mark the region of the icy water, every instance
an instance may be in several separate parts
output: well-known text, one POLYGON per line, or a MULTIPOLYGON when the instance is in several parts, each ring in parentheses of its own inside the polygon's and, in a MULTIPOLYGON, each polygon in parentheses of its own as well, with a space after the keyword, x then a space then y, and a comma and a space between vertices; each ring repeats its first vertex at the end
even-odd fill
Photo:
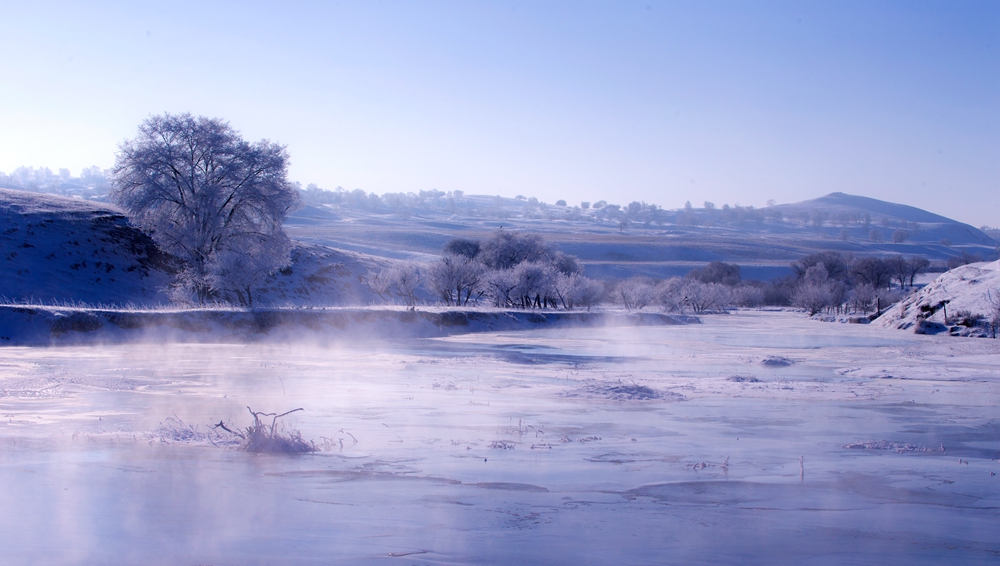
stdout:
POLYGON ((703 325, 482 334, 400 343, 325 347, 278 345, 159 345, 0 349, 0 562, 7 564, 841 564, 998 563, 1000 557, 1000 475, 1000 396, 1000 348, 997 341, 920 336, 860 326, 812 322, 795 313, 752 312, 706 318, 703 325), (173 419, 204 433, 212 423, 248 426, 247 405, 261 411, 304 409, 282 420, 323 449, 310 455, 253 455, 213 445, 173 419))

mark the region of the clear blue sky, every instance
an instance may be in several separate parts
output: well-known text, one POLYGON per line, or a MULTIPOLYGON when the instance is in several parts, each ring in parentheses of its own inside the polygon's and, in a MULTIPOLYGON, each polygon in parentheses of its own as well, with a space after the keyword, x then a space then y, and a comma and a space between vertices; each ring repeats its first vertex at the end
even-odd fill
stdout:
POLYGON ((468 193, 536 196, 543 200, 630 202, 637 199, 677 208, 687 200, 762 206, 769 198, 788 203, 840 191, 915 205, 977 225, 1000 225, 1000 2, 839 1, 765 2, 279 2, 0 2, 4 28, 0 41, 0 170, 9 172, 19 165, 59 167, 112 166, 116 149, 149 114, 188 112, 227 119, 249 139, 266 138, 289 145, 293 181, 377 192, 462 189, 468 193))

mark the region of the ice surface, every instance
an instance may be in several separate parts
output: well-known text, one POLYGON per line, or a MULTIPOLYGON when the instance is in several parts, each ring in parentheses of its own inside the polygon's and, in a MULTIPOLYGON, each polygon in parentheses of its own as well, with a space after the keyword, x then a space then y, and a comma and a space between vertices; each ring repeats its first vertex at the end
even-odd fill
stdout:
POLYGON ((913 335, 871 326, 825 324, 784 312, 744 312, 704 318, 704 325, 565 329, 489 333, 321 348, 283 344, 0 348, 0 541, 4 564, 688 564, 983 563, 1000 561, 1000 468, 1000 341, 913 335), (272 412, 304 407, 283 420, 322 450, 299 456, 253 455, 213 444, 209 426, 222 420, 231 426, 249 425, 247 406, 272 412), (200 434, 173 434, 179 423, 200 434))

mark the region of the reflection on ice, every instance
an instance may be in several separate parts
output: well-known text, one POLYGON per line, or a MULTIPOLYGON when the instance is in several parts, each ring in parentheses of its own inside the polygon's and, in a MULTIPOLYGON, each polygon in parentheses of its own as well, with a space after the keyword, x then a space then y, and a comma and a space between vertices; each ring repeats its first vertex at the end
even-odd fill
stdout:
POLYGON ((852 325, 821 324, 780 313, 748 313, 708 319, 698 327, 651 327, 484 334, 339 349, 265 345, 194 345, 0 349, 0 483, 0 531, 5 563, 202 564, 349 563, 461 564, 758 563, 994 563, 1000 556, 1000 475, 1000 430, 997 368, 1000 352, 994 341, 941 340, 852 325), (282 420, 321 450, 305 455, 256 455, 229 448, 210 435, 214 423, 246 427, 249 407, 275 412, 304 407, 282 420))

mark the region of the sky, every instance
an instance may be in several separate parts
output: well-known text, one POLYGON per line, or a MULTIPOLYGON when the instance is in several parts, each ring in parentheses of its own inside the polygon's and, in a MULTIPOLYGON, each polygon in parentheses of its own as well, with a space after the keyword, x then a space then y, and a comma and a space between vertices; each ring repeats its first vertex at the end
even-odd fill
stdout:
POLYGON ((763 206, 769 200, 794 202, 840 191, 921 207, 974 225, 1000 226, 1000 2, 759 1, 471 2, 57 2, 0 0, 5 22, 0 41, 0 172, 23 166, 59 168, 112 167, 118 146, 150 115, 183 112, 226 119, 249 140, 267 139, 287 145, 292 181, 380 193, 463 190, 468 194, 535 196, 544 201, 645 201, 676 209, 686 202, 763 206))

